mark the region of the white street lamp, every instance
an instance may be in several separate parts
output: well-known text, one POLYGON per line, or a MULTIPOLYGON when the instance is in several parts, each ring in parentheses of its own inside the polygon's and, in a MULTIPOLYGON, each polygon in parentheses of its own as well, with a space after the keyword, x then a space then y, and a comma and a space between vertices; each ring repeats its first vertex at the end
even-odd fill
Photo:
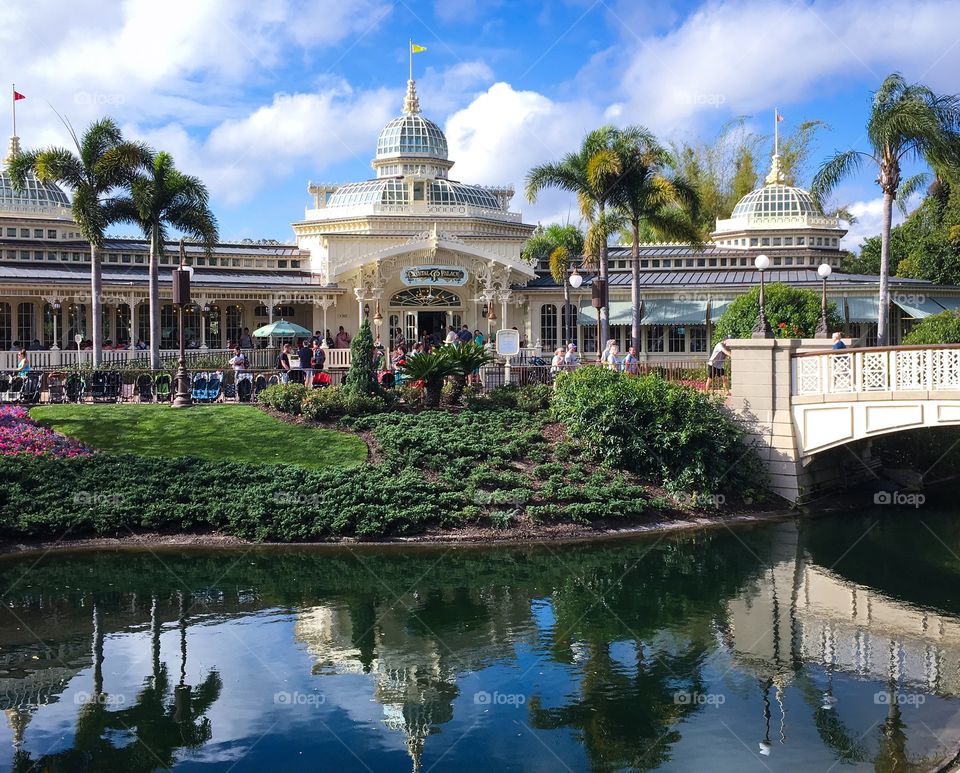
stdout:
POLYGON ((756 257, 754 262, 755 266, 760 273, 760 284, 759 311, 757 321, 752 334, 752 338, 772 338, 773 334, 766 316, 765 301, 765 288, 764 271, 770 267, 770 260, 768 256, 761 254, 756 257))
POLYGON ((828 277, 832 274, 832 267, 827 263, 822 263, 816 271, 822 282, 821 313, 815 335, 818 338, 828 338, 830 334, 827 316, 827 299, 826 295, 827 281, 828 277))

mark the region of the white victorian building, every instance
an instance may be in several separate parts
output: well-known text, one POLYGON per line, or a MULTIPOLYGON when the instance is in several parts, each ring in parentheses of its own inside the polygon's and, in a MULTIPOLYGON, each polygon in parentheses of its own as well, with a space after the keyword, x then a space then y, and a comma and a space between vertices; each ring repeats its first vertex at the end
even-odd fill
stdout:
POLYGON ((365 317, 382 324, 381 341, 394 347, 398 340, 417 341, 425 335, 442 335, 448 326, 476 328, 486 334, 491 327, 524 325, 526 296, 516 290, 537 276, 532 267, 521 260, 521 247, 534 229, 508 208, 514 193, 512 187, 482 187, 449 179, 452 166, 443 130, 422 115, 414 81, 409 80, 402 115, 390 121, 379 134, 373 166, 377 177, 368 181, 343 185, 308 185, 315 204, 294 227, 300 249, 310 252, 310 270, 320 283, 347 290, 324 315, 314 314, 313 329, 341 326, 354 331, 365 317))

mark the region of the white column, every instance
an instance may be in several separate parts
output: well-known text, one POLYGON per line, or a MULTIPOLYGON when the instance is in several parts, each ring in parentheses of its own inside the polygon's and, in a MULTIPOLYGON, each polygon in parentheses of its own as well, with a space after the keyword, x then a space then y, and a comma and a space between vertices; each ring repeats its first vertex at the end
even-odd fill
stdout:
MULTIPOLYGON (((274 320, 274 308, 273 299, 271 298, 268 302, 267 306, 268 310, 268 321, 271 325, 274 320)), ((268 346, 271 348, 275 347, 274 336, 269 336, 268 346)))

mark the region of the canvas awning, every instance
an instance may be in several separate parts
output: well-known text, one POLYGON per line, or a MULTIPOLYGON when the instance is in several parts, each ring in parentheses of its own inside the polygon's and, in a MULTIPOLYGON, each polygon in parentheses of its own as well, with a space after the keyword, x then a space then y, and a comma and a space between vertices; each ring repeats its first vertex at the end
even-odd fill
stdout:
POLYGON ((717 321, 731 303, 733 299, 727 298, 710 298, 710 320, 712 324, 716 324, 717 321))
MULTIPOLYGON (((610 301, 608 313, 609 325, 632 325, 632 304, 628 301, 610 301)), ((579 325, 596 324, 598 320, 598 310, 593 307, 590 300, 583 300, 579 305, 577 319, 579 325)))
POLYGON ((642 323, 648 325, 706 325, 707 300, 701 300, 652 298, 654 299, 644 299, 642 323))
POLYGON ((847 321, 853 323, 874 323, 878 321, 879 313, 879 301, 877 296, 870 296, 868 297, 848 297, 847 301, 848 315, 847 321))
POLYGON ((945 310, 944 307, 939 304, 931 298, 918 294, 916 295, 895 295, 892 297, 893 303, 911 317, 915 319, 922 319, 932 315, 938 314, 945 310))
POLYGON ((960 310, 960 297, 954 296, 946 296, 936 295, 931 297, 940 305, 944 307, 944 309, 951 310, 960 310))

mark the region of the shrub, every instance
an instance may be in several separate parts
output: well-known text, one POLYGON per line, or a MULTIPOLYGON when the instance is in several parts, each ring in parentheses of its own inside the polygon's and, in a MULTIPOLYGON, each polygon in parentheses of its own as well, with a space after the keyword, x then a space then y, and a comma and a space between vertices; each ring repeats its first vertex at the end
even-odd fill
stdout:
MULTIPOLYGON (((766 286, 765 295, 766 316, 775 336, 785 338, 813 337, 819 320, 821 311, 821 299, 818 293, 808 290, 798 289, 782 283, 773 283, 766 286)), ((734 338, 750 338, 759 314, 759 288, 755 288, 748 293, 737 298, 730 304, 715 325, 713 338, 715 342, 729 335, 734 338)), ((831 330, 841 329, 842 321, 836 311, 835 303, 828 300, 828 323, 831 330)))
POLYGON ((470 410, 478 411, 485 410, 519 410, 533 413, 544 410, 549 408, 553 392, 549 385, 535 385, 519 386, 511 384, 498 387, 486 394, 478 393, 465 395, 465 406, 470 410))
POLYGON ((453 365, 444 347, 435 349, 428 353, 421 353, 407 358, 399 370, 413 385, 421 384, 424 391, 423 403, 426 408, 430 409, 439 407, 444 380, 454 372, 453 365))
POLYGON ((953 344, 960 343, 960 312, 950 310, 926 318, 917 324, 904 339, 904 344, 911 345, 924 345, 953 344))
POLYGON ((556 416, 565 423, 571 436, 578 438, 594 458, 657 481, 674 490, 737 493, 743 495, 761 483, 758 460, 744 447, 744 432, 736 422, 725 413, 718 399, 695 390, 667 382, 656 376, 630 377, 597 368, 582 368, 558 377, 553 405, 556 416))
POLYGON ((302 411, 302 405, 308 393, 307 386, 300 384, 279 384, 265 388, 257 397, 258 402, 280 412, 295 415, 300 415, 302 411))
POLYGON ((388 403, 386 398, 380 395, 366 394, 349 390, 345 387, 330 387, 309 392, 303 401, 302 410, 304 417, 312 421, 321 421, 346 416, 360 416, 381 413, 389 409, 388 403))
POLYGON ((469 342, 445 348, 445 354, 451 365, 452 387, 450 397, 451 404, 459 405, 469 377, 483 366, 491 362, 495 359, 492 353, 487 350, 484 345, 473 342, 469 342))

